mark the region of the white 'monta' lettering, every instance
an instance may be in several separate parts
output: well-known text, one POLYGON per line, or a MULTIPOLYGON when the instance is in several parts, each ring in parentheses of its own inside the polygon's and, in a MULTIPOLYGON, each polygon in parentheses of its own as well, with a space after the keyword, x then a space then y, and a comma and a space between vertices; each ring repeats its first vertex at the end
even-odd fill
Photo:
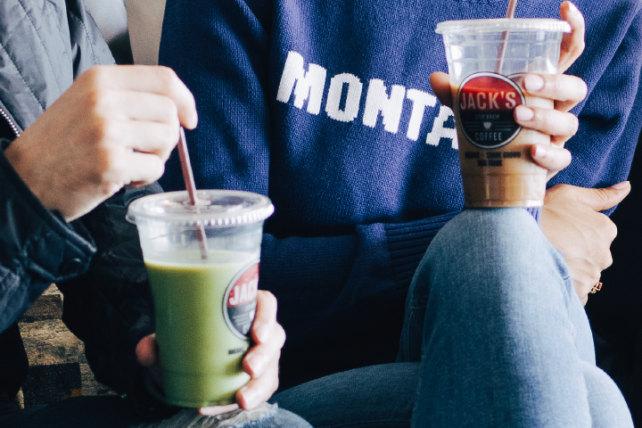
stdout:
POLYGON ((397 133, 401 116, 406 91, 404 86, 393 84, 389 98, 387 94, 387 89, 383 80, 379 79, 371 79, 369 83, 363 119, 363 124, 373 128, 376 126, 377 120, 380 112, 382 113, 385 130, 391 133, 397 133))
POLYGON ((304 68, 304 60, 302 56, 296 52, 290 51, 287 58, 277 93, 277 100, 284 103, 288 103, 294 89, 295 97, 294 106, 300 109, 303 107, 304 101, 308 100, 307 111, 309 113, 317 115, 320 111, 327 72, 325 68, 315 64, 309 64, 307 74, 304 68))
MULTIPOLYGON (((418 141, 424 118, 433 119, 432 130, 426 137, 426 143, 431 146, 438 146, 441 138, 451 139, 453 149, 458 149, 456 129, 443 126, 454 115, 449 108, 441 105, 437 117, 432 112, 426 113, 426 109, 435 107, 438 99, 432 94, 416 89, 407 89, 401 85, 387 85, 383 80, 374 78, 369 81, 363 111, 362 124, 371 128, 376 128, 380 114, 385 131, 397 134, 403 113, 405 99, 412 101, 412 109, 408 123, 406 135, 409 140, 418 141)), ((319 65, 311 63, 306 64, 302 55, 290 50, 286 59, 276 97, 277 101, 289 104, 294 93, 293 105, 301 110, 307 100, 307 112, 316 115, 320 112, 326 88, 327 70, 319 65)), ((354 122, 360 112, 364 84, 358 76, 348 73, 340 73, 331 78, 325 97, 325 110, 329 118, 342 122, 354 122)), ((460 109, 496 108, 504 94, 488 93, 475 96, 462 94, 460 101, 460 109)), ((510 96, 507 101, 517 103, 510 96)))
POLYGON ((351 122, 357 117, 359 110, 359 104, 361 97, 363 85, 358 77, 348 73, 343 73, 335 76, 331 79, 330 87, 328 91, 326 106, 326 111, 329 117, 335 120, 343 122, 351 122), (347 95, 345 99, 345 105, 342 111, 340 107, 344 87, 347 87, 347 95))
POLYGON ((413 102, 413 106, 410 120, 408 125, 407 136, 410 140, 415 141, 418 139, 421 125, 424 115, 426 106, 434 107, 438 98, 426 92, 415 89, 409 89, 406 94, 406 97, 413 102))
POLYGON ((439 115, 434 121, 432 131, 427 135, 426 143, 433 146, 438 146, 441 138, 452 139, 452 149, 458 149, 457 133, 455 128, 444 127, 445 122, 447 122, 451 116, 455 116, 451 109, 445 106, 440 106, 439 115))

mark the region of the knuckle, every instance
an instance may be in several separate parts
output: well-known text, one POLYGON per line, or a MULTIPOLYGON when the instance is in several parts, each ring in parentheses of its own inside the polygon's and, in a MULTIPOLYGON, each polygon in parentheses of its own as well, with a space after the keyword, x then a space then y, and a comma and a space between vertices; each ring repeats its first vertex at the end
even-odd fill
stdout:
POLYGON ((554 75, 546 75, 547 77, 546 82, 548 91, 558 93, 564 89, 563 79, 562 77, 563 75, 556 74, 554 75))
POLYGON ((103 146, 101 147, 103 163, 102 164, 102 180, 106 182, 117 181, 121 173, 120 165, 119 161, 120 155, 112 148, 103 146))
POLYGON ((557 134, 557 132, 550 132, 559 127, 558 122, 555 117, 557 112, 558 111, 546 109, 536 108, 535 120, 539 123, 538 129, 542 132, 546 134, 557 134))
POLYGON ((103 150, 105 150, 115 154, 118 144, 115 143, 119 141, 120 135, 119 133, 120 129, 120 123, 114 119, 103 117, 97 117, 95 123, 92 136, 94 144, 98 146, 103 150))
MULTIPOLYGON (((609 203, 609 196, 605 189, 596 189, 595 195, 599 201, 599 205, 603 206, 609 203)), ((609 219, 605 214, 598 213, 600 217, 599 227, 603 230, 607 227, 607 223, 611 223, 609 219)))
POLYGON ((107 71, 107 66, 102 65, 98 65, 92 67, 86 71, 83 75, 83 77, 89 80, 94 83, 98 83, 103 81, 106 77, 107 71))
POLYGON ((264 301, 265 304, 272 306, 277 307, 278 303, 276 297, 270 291, 264 290, 259 290, 259 294, 264 301))
POLYGON ((156 69, 157 77, 161 83, 168 93, 173 93, 177 91, 178 85, 178 78, 176 74, 172 69, 168 67, 161 66, 156 69))
POLYGON ((164 162, 159 159, 161 158, 154 157, 155 161, 151 163, 150 167, 150 171, 148 171, 148 176, 146 180, 143 180, 144 183, 149 183, 158 180, 163 175, 164 171, 164 162))
POLYGON ((85 108, 95 114, 100 114, 103 110, 106 103, 110 95, 108 90, 100 86, 98 86, 91 89, 85 99, 86 104, 85 108))
POLYGON ((586 44, 584 39, 579 40, 575 41, 573 48, 572 47, 573 54, 579 56, 585 49, 586 44))
POLYGON ((612 241, 617 237, 617 231, 618 233, 617 227, 607 216, 603 216, 607 218, 605 220, 606 224, 604 225, 605 229, 606 236, 612 241))
POLYGON ((586 97, 588 93, 588 87, 585 81, 581 79, 578 78, 578 88, 579 100, 584 100, 586 97))
POLYGON ((567 113, 568 117, 569 117, 568 124, 568 130, 567 135, 573 136, 578 132, 579 126, 579 122, 578 118, 574 115, 570 113, 567 113))
POLYGON ((286 335, 285 331, 281 325, 277 323, 276 326, 276 335, 278 339, 278 343, 277 341, 279 351, 284 345, 286 340, 286 335))
POLYGON ((162 96, 159 107, 163 113, 165 117, 165 121, 169 123, 177 123, 178 109, 175 103, 171 98, 166 96, 162 96))
MULTIPOLYGON (((602 268, 602 270, 603 270, 609 267, 613 264, 613 259, 612 255, 610 251, 609 250, 605 258, 604 264, 602 268)), ((599 274, 598 276, 598 281, 599 279, 599 274)))
POLYGON ((533 118, 531 121, 533 124, 533 128, 538 130, 546 127, 548 122, 547 111, 544 109, 530 106, 532 107, 528 107, 533 111, 533 118))
POLYGON ((178 126, 174 126, 168 123, 159 123, 156 128, 158 133, 158 139, 160 146, 165 149, 172 147, 177 142, 178 138, 178 126))
POLYGON ((104 150, 108 145, 104 143, 108 138, 109 133, 112 125, 110 125, 111 121, 108 119, 97 115, 92 118, 89 126, 84 135, 85 139, 85 143, 92 146, 98 150, 104 150))

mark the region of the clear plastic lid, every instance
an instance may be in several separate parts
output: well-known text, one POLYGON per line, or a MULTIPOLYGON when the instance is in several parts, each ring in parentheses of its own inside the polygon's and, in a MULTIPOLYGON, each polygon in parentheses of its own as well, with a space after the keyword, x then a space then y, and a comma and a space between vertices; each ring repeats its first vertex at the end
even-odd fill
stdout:
POLYGON ((503 18, 501 19, 490 19, 460 20, 446 21, 438 23, 435 32, 441 34, 448 34, 452 33, 463 34, 485 32, 528 32, 533 31, 556 32, 571 33, 571 28, 568 22, 556 19, 527 19, 523 18, 511 19, 503 18))
POLYGON ((137 224, 148 221, 160 221, 177 224, 192 225, 197 224, 209 226, 231 226, 255 223, 265 220, 274 212, 274 208, 269 198, 256 193, 242 191, 224 190, 200 190, 196 191, 197 199, 197 205, 191 205, 187 191, 163 193, 146 196, 131 203, 128 209, 127 220, 137 224))

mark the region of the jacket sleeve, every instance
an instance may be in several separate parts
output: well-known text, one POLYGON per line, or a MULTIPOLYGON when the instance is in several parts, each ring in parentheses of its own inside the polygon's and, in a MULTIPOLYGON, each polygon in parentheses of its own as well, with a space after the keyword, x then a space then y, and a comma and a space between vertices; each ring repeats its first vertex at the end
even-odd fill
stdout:
POLYGON ((12 325, 21 314, 27 310, 46 288, 54 282, 60 281, 81 273, 85 271, 95 251, 92 240, 82 227, 69 225, 56 215, 45 208, 19 177, 0 150, 0 180, 2 187, 0 194, 0 333, 12 325))

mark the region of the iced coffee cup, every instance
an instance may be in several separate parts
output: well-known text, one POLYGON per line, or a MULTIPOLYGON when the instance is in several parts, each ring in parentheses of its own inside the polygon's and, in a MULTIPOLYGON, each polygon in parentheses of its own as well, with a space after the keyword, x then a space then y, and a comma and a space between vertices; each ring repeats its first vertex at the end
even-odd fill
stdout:
POLYGON ((156 337, 159 348, 166 400, 171 404, 187 407, 201 407, 235 403, 235 393, 251 379, 242 369, 242 360, 250 345, 249 335, 256 308, 260 250, 263 221, 273 213, 273 207, 268 197, 248 192, 217 190, 198 190, 196 205, 191 205, 188 192, 170 192, 143 197, 130 205, 127 216, 137 226, 145 263, 148 271, 155 305, 156 337))
POLYGON ((514 109, 520 105, 553 108, 553 101, 529 95, 523 89, 522 80, 526 73, 557 74, 562 34, 571 30, 567 22, 551 19, 488 19, 440 22, 435 31, 443 35, 453 96, 453 107, 458 135, 460 161, 466 205, 470 207, 534 207, 543 205, 548 171, 533 162, 529 148, 534 144, 550 144, 550 136, 523 128, 514 121, 514 109))

